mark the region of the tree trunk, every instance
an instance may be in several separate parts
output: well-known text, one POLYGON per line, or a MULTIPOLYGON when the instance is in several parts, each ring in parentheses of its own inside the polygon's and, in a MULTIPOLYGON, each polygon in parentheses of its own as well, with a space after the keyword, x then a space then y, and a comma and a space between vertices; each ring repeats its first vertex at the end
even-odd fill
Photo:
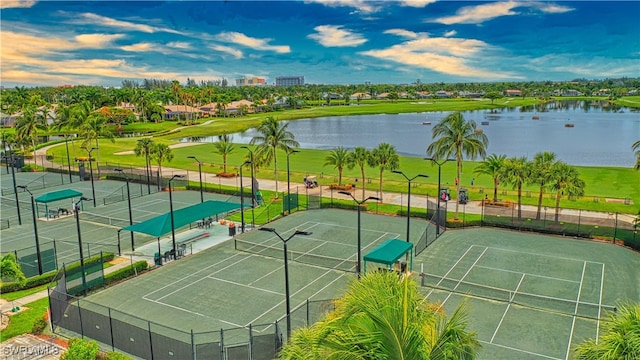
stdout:
POLYGON ((382 187, 383 177, 383 168, 380 168, 379 177, 379 195, 381 202, 383 199, 382 187))
POLYGON ((542 201, 543 196, 544 182, 541 182, 541 184, 538 199, 538 204, 537 209, 536 220, 540 220, 541 215, 541 211, 542 201))
POLYGON ((365 198, 365 171, 364 166, 361 166, 362 184, 361 182, 362 192, 362 200, 366 199, 365 198))
POLYGON ((556 196, 556 204, 555 209, 556 207, 555 216, 555 221, 556 223, 559 222, 559 213, 560 207, 561 191, 557 191, 556 196))
POLYGON ((522 185, 521 183, 518 187, 518 220, 522 220, 522 209, 521 205, 522 189, 522 185))

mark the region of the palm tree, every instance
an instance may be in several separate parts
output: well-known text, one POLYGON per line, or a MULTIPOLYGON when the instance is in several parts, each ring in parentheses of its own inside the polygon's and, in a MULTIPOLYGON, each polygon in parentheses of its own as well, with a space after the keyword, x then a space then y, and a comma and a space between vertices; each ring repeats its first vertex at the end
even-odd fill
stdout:
POLYGON ((172 152, 168 145, 160 143, 156 143, 151 149, 150 155, 156 162, 158 166, 158 184, 159 190, 162 186, 161 182, 162 176, 162 165, 164 161, 171 162, 173 158, 172 152))
POLYGON ((531 182, 540 184, 536 217, 540 221, 543 196, 544 191, 551 178, 551 170, 556 160, 556 155, 552 152, 541 152, 536 154, 535 155, 532 164, 531 182))
MULTIPOLYGON (((457 175, 458 183, 455 187, 458 194, 460 189, 463 156, 473 160, 478 157, 484 159, 486 156, 486 149, 488 145, 488 138, 481 132, 476 132, 476 123, 473 121, 466 121, 460 112, 455 112, 446 117, 433 127, 432 132, 432 138, 437 139, 429 145, 427 149, 427 155, 433 158, 446 159, 452 156, 456 157, 457 165, 457 175)), ((458 220, 458 214, 459 202, 456 200, 455 219, 458 220)))
POLYGON ((146 172, 148 189, 150 194, 150 183, 149 179, 151 174, 151 158, 150 160, 151 151, 155 144, 151 138, 145 138, 137 140, 136 147, 134 151, 136 156, 145 156, 145 168, 146 172))
POLYGON ((38 137, 38 129, 46 129, 46 120, 37 114, 37 109, 31 105, 27 105, 22 109, 22 113, 15 123, 17 138, 21 140, 25 143, 30 142, 32 146, 32 153, 35 159, 36 144, 38 137))
POLYGON ((563 194, 570 196, 580 196, 584 195, 585 182, 581 179, 577 170, 563 162, 559 161, 553 165, 551 172, 551 188, 556 191, 555 216, 555 221, 559 222, 559 216, 560 200, 563 194))
POLYGON ((501 155, 491 154, 474 169, 474 174, 480 175, 484 174, 492 177, 494 186, 493 198, 493 202, 497 202, 498 187, 499 187, 505 160, 506 160, 506 155, 501 155))
POLYGON ((503 178, 515 188, 513 189, 517 189, 518 197, 517 203, 518 211, 518 220, 521 220, 522 216, 522 208, 521 204, 522 192, 522 188, 525 183, 529 182, 531 169, 526 157, 512 157, 514 158, 509 158, 504 162, 503 173, 503 178))
POLYGON ((624 303, 617 307, 617 312, 612 312, 608 314, 608 321, 602 322, 601 336, 598 340, 592 339, 588 339, 579 344, 575 348, 574 359, 579 360, 607 360, 630 359, 640 359, 640 304, 624 303))
POLYGON ((466 329, 468 325, 465 305, 461 305, 450 318, 423 301, 415 282, 408 277, 384 271, 367 273, 360 281, 353 280, 344 296, 336 301, 336 309, 323 320, 307 328, 296 330, 290 340, 282 349, 279 355, 279 359, 309 359, 314 360, 337 359, 474 359, 480 346, 476 334, 466 329))
POLYGON ((362 147, 355 147, 349 155, 348 162, 348 166, 350 169, 357 165, 360 168, 361 174, 362 200, 365 198, 365 167, 369 160, 370 156, 370 152, 366 148, 362 147))
POLYGON ((333 165, 334 167, 338 169, 339 174, 339 178, 338 185, 342 185, 342 178, 343 170, 348 164, 349 152, 344 147, 340 146, 333 150, 325 157, 325 161, 323 166, 329 165, 333 165))
POLYGON ((227 156, 235 150, 235 146, 232 142, 232 138, 229 134, 224 134, 218 137, 218 142, 214 143, 214 148, 213 152, 222 155, 223 159, 223 171, 226 175, 227 163, 227 156))
POLYGON ((289 153, 291 148, 296 148, 300 146, 298 142, 294 140, 294 134, 287 130, 288 124, 280 124, 274 117, 267 117, 257 129, 260 134, 253 137, 250 142, 253 145, 257 145, 256 154, 257 158, 262 159, 262 162, 266 165, 270 164, 273 159, 274 166, 275 188, 275 193, 278 194, 278 182, 277 159, 277 148, 289 153))
POLYGON ((79 128, 80 136, 84 139, 81 146, 88 148, 93 147, 92 142, 94 142, 97 153, 97 163, 98 177, 100 177, 100 168, 99 164, 100 160, 99 138, 104 137, 110 140, 112 143, 115 142, 115 135, 109 130, 106 117, 98 113, 94 112, 88 116, 86 120, 79 128))
POLYGON ((640 170, 640 140, 637 140, 632 146, 632 150, 635 151, 636 159, 636 161, 634 167, 635 170, 640 170))
POLYGON ((383 174, 384 170, 395 170, 399 167, 399 163, 400 159, 398 155, 394 146, 390 144, 386 143, 380 143, 377 148, 373 149, 370 154, 369 161, 370 166, 379 168, 379 196, 382 201, 383 197, 382 190, 383 180, 383 174))

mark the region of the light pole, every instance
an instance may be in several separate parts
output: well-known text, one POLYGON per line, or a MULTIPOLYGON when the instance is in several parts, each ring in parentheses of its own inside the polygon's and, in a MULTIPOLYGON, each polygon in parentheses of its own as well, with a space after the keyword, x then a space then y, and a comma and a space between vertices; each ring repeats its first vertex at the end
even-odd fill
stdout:
POLYGON ((96 198, 95 193, 94 180, 92 168, 92 151, 96 149, 97 148, 91 148, 83 147, 87 152, 89 156, 88 158, 90 169, 90 175, 92 191, 93 201, 93 206, 96 207, 96 198))
POLYGON ((68 134, 65 134, 65 144, 67 156, 68 166, 68 171, 70 183, 72 183, 72 177, 71 170, 70 157, 68 145, 68 134))
POLYGON ((286 210, 289 214, 291 213, 290 184, 290 155, 294 153, 299 153, 300 151, 299 150, 291 149, 291 150, 287 152, 287 206, 286 210))
POLYGON ((92 200, 85 197, 81 197, 79 201, 75 203, 73 209, 76 220, 78 242, 80 258, 81 274, 83 289, 85 296, 87 295, 87 291, 85 271, 83 249, 81 235, 79 215, 79 210, 78 205, 83 201, 87 201, 92 200))
POLYGON ((402 171, 394 170, 391 172, 396 173, 402 175, 408 182, 408 190, 407 211, 407 228, 406 241, 410 243, 410 208, 411 186, 411 182, 415 179, 419 177, 428 178, 428 175, 420 174, 414 176, 414 177, 410 178, 405 175, 402 171))
POLYGON ((171 184, 174 179, 177 178, 182 178, 185 176, 176 174, 172 176, 168 183, 169 185, 169 189, 170 211, 171 230, 172 234, 172 251, 175 261, 177 252, 176 246, 175 233, 175 226, 173 209, 172 198, 172 188, 171 184))
POLYGON ((244 166, 248 164, 252 164, 251 161, 245 161, 244 163, 240 165, 240 187, 241 207, 241 231, 243 234, 245 230, 244 209, 244 199, 243 178, 243 172, 242 170, 244 166))
MULTIPOLYGON (((441 166, 449 161, 455 161, 455 159, 443 159, 445 160, 434 158, 425 158, 425 160, 429 160, 433 163, 438 164, 438 181, 437 198, 436 221, 436 239, 440 233, 440 218, 439 220, 440 212, 440 202, 441 198, 440 194, 441 182, 441 166)), ((445 219, 446 221, 446 216, 445 219)))
POLYGON ((255 205, 255 179, 254 181, 255 174, 255 170, 254 154, 252 150, 248 147, 246 146, 242 146, 240 147, 245 149, 249 152, 250 156, 251 168, 251 185, 252 193, 251 197, 252 219, 252 227, 255 227, 255 215, 254 211, 255 205))
POLYGON ((290 307, 290 295, 289 286, 287 248, 287 242, 297 235, 303 235, 307 236, 312 234, 312 232, 305 231, 295 230, 295 232, 286 239, 285 239, 273 228, 262 227, 258 230, 274 233, 277 237, 281 239, 283 243, 284 265, 285 275, 286 313, 287 339, 290 339, 291 330, 290 307))
POLYGON ((22 186, 18 186, 16 187, 22 189, 30 194, 32 214, 33 219, 34 233, 35 238, 36 252, 38 267, 38 272, 40 276, 43 273, 42 262, 38 233, 37 224, 37 220, 35 208, 34 197, 33 193, 28 189, 26 185, 22 186))
POLYGON ((339 191, 339 193, 350 196, 357 205, 357 254, 356 271, 359 280, 361 276, 361 205, 365 203, 366 201, 371 200, 381 201, 381 199, 377 197, 370 196, 366 198, 359 202, 350 192, 344 191, 339 191))
POLYGON ((199 173, 200 191, 201 203, 204 202, 203 194, 203 190, 202 171, 202 162, 201 162, 194 156, 187 156, 187 158, 194 159, 198 164, 199 173))
MULTIPOLYGON (((124 169, 116 168, 114 170, 124 175, 126 180, 127 195, 128 205, 129 217, 129 221, 130 225, 133 225, 132 214, 132 210, 130 193, 130 189, 128 175, 122 170, 124 169)), ((134 242, 134 235, 132 231, 130 231, 131 243, 132 252, 133 251, 135 251, 134 242)))
POLYGON ((20 225, 22 225, 21 218, 21 213, 19 200, 17 192, 17 187, 15 173, 15 159, 13 153, 13 149, 10 148, 11 164, 12 178, 15 197, 17 209, 18 223, 20 225))

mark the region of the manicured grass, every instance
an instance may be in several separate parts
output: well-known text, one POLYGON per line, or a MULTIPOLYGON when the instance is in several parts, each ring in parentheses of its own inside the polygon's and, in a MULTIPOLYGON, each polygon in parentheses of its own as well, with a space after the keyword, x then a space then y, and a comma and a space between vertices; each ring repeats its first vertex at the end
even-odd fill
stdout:
POLYGON ((12 301, 38 292, 43 290, 47 290, 48 284, 43 285, 32 288, 13 292, 5 293, 1 294, 1 298, 8 301, 12 301))
POLYGON ((47 311, 49 303, 46 297, 37 301, 24 305, 29 309, 20 313, 11 316, 9 324, 1 333, 1 342, 19 335, 31 332, 35 321, 44 317, 47 311))

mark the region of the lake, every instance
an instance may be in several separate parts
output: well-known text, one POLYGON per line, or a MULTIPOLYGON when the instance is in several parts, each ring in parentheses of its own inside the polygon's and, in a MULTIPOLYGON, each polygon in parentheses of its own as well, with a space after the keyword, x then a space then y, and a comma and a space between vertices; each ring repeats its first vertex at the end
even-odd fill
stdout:
MULTIPOLYGON (((592 166, 632 167, 635 162, 635 156, 631 149, 632 144, 640 139, 640 113, 635 109, 620 107, 613 110, 597 102, 558 102, 527 108, 508 108, 491 111, 462 111, 465 120, 473 120, 489 139, 487 154, 504 154, 508 156, 525 156, 530 159, 538 152, 547 151, 554 152, 558 159, 573 165, 592 166)), ((393 144, 401 155, 426 157, 426 148, 432 141, 432 127, 452 112, 429 112, 423 113, 389 114, 353 116, 325 117, 290 121, 288 127, 303 148, 322 149, 332 149, 338 146, 349 148, 360 146, 372 149, 382 142, 393 144), (431 125, 423 124, 431 121, 431 125)), ((233 134, 233 143, 248 143, 257 133, 254 128, 242 133, 233 134)), ((217 137, 181 139, 183 141, 216 142, 217 137)))

